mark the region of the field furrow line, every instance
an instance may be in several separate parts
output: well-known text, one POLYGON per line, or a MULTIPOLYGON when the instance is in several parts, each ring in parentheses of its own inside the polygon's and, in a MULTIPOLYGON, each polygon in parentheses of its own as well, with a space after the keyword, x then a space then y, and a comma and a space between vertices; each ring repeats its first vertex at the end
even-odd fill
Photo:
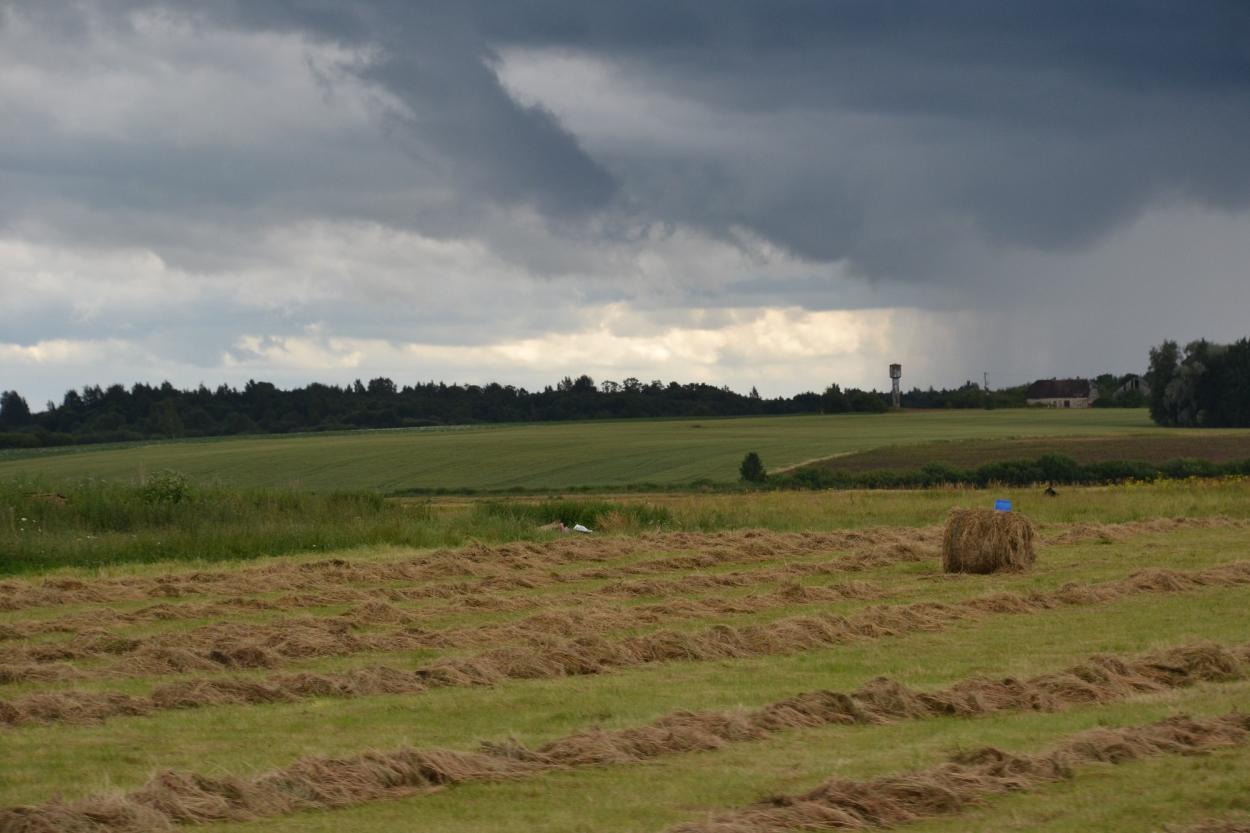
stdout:
MULTIPOLYGON (((1058 710, 1125 699, 1136 694, 1186 687, 1200 681, 1223 682, 1243 678, 1250 662, 1250 645, 1230 649, 1204 642, 1131 659, 1099 654, 1076 666, 1024 680, 972 677, 940 691, 917 691, 883 677, 851 692, 810 691, 756 709, 727 712, 677 710, 646 725, 610 731, 587 729, 529 749, 514 740, 482 744, 478 753, 407 748, 390 753, 370 751, 347 757, 302 759, 289 767, 248 777, 215 777, 193 772, 168 771, 157 774, 144 786, 128 793, 93 796, 71 803, 54 800, 41 805, 0 809, 0 832, 13 833, 67 829, 89 829, 107 833, 168 829, 176 825, 255 820, 311 809, 326 809, 409 796, 440 787, 471 781, 521 778, 570 767, 629 765, 667 755, 719 749, 727 744, 757 741, 784 730, 855 724, 875 725, 940 716, 973 717, 1008 711, 1058 710)), ((1080 734, 1050 756, 1069 765, 1090 760, 1120 760, 1161 751, 1181 752, 1245 742, 1250 717, 1235 715, 1198 722, 1177 718, 1139 730, 1100 730, 1080 734)), ((1024 759, 983 753, 957 764, 965 766, 1024 759)), ((796 801, 815 810, 816 796, 836 793, 816 790, 796 801)), ((746 810, 732 818, 768 819, 763 808, 746 810)), ((733 830, 685 826, 682 830, 733 830)), ((889 779, 876 779, 873 784, 895 784, 889 779)), ((949 764, 939 772, 954 772, 949 764)))

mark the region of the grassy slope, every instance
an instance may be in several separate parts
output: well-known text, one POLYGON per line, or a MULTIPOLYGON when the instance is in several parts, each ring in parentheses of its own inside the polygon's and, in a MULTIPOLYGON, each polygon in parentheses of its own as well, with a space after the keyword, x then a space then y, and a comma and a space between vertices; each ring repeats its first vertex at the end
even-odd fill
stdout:
POLYGON ((892 445, 947 440, 1033 436, 1119 435, 1140 432, 1165 433, 1151 425, 1144 410, 1076 411, 1009 410, 702 420, 644 421, 507 426, 453 431, 398 431, 326 436, 307 435, 161 443, 112 449, 96 447, 68 453, 0 460, 0 479, 17 475, 42 476, 49 482, 86 476, 135 479, 142 469, 174 468, 199 478, 218 479, 237 485, 277 486, 321 490, 366 488, 390 491, 416 487, 527 488, 628 484, 642 482, 683 483, 702 477, 723 481, 737 479, 737 467, 746 451, 758 451, 767 467, 775 468, 830 455, 892 445))

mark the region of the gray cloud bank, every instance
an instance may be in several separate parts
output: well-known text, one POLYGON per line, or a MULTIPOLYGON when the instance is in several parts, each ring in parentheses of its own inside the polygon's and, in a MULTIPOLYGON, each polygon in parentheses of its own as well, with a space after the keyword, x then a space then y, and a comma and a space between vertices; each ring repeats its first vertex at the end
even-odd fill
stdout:
MULTIPOLYGON (((1239 337, 1250 302, 1250 152, 1250 4, 1110 2, 685 2, 210 0, 189 4, 141 0, 0 2, 0 341, 7 387, 99 383, 91 357, 122 351, 128 372, 189 382, 251 372, 300 380, 355 370, 497 378, 532 383, 560 372, 561 337, 606 330, 635 346, 619 367, 670 377, 679 371, 750 385, 750 346, 681 364, 678 350, 644 345, 648 333, 711 332, 707 310, 790 310, 788 321, 825 310, 918 309, 911 339, 880 329, 880 354, 796 346, 764 374, 777 386, 816 385, 835 375, 870 384, 869 364, 900 350, 936 384, 953 384, 996 362, 1007 376, 1142 368, 1146 347, 1165 337, 1239 337), (380 359, 363 342, 469 348, 546 340, 528 366, 501 357, 380 359), (235 362, 269 338, 323 345, 293 365, 235 362), (336 337, 358 347, 327 348, 336 337)), ((733 338, 776 339, 762 324, 733 338)))

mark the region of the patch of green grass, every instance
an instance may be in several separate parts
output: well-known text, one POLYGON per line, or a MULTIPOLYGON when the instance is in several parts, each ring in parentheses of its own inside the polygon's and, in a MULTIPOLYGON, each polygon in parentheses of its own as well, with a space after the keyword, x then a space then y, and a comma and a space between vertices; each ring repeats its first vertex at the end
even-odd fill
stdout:
POLYGON ((172 468, 204 481, 219 481, 240 486, 277 487, 319 491, 367 489, 394 492, 410 489, 464 488, 503 490, 515 487, 534 489, 592 485, 613 486, 642 483, 687 484, 703 477, 722 482, 735 482, 744 453, 757 451, 768 469, 837 454, 891 445, 946 440, 1040 436, 1116 435, 1131 433, 1168 434, 1152 426, 1145 411, 1122 409, 1070 411, 1011 409, 1007 410, 681 420, 648 420, 508 426, 452 431, 405 430, 337 435, 301 435, 233 438, 208 441, 167 441, 122 448, 86 447, 69 452, 0 461, 0 479, 41 476, 51 484, 87 476, 119 480, 137 480, 141 471, 172 468))

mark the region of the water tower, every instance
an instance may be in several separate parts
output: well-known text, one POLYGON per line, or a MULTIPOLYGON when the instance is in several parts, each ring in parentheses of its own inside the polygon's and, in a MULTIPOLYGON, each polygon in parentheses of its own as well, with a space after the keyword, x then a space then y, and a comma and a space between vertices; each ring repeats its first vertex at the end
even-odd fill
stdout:
POLYGON ((890 364, 889 369, 890 377, 892 381, 893 408, 900 408, 900 386, 899 381, 901 377, 901 364, 890 364))

